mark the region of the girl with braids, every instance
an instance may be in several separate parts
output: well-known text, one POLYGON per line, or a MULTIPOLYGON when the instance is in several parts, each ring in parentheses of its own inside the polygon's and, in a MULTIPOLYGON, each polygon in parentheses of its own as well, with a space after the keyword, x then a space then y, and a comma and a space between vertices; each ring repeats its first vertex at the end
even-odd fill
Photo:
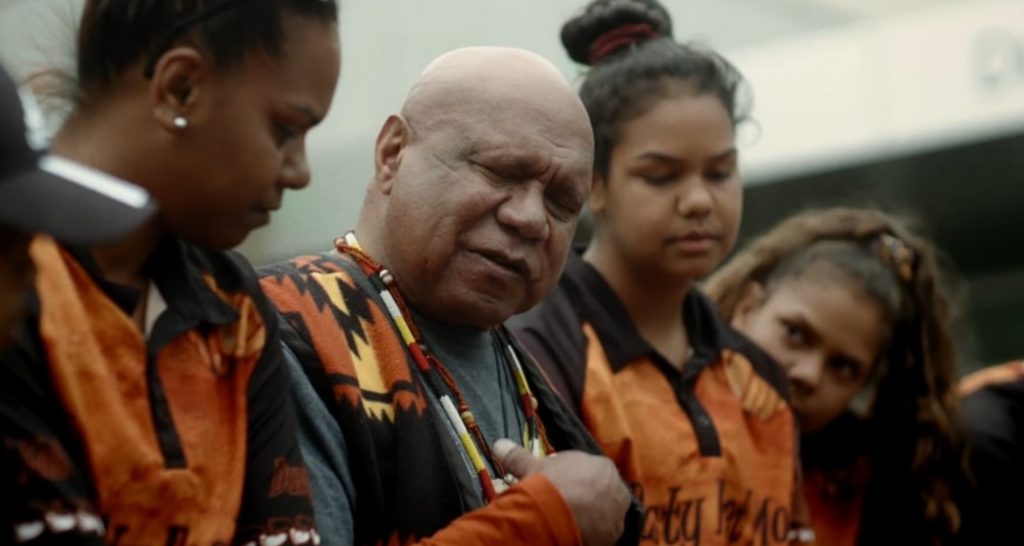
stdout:
POLYGON ((136 197, 111 185, 112 177, 144 187, 160 206, 153 218, 110 242, 89 246, 41 237, 32 242, 30 253, 36 270, 35 301, 14 348, 0 356, 0 512, 0 543, 220 544, 314 544, 319 541, 313 525, 309 479, 301 458, 276 319, 248 262, 227 251, 268 220, 286 190, 302 188, 310 182, 303 137, 329 110, 339 70, 337 7, 333 0, 86 0, 77 41, 77 89, 71 114, 54 139, 51 168, 76 176, 128 203, 136 197))
POLYGON ((547 372, 553 385, 582 419, 642 502, 645 512, 642 532, 643 544, 785 544, 806 536, 796 523, 794 498, 798 499, 795 420, 785 401, 785 378, 776 364, 753 344, 734 331, 693 283, 713 270, 734 246, 742 208, 742 185, 736 162, 735 127, 745 116, 738 96, 743 77, 723 58, 712 51, 675 42, 668 12, 654 0, 597 0, 563 26, 562 41, 573 60, 592 66, 579 92, 595 130, 595 178, 589 205, 595 221, 595 236, 583 254, 570 256, 558 286, 542 304, 511 322, 513 328, 547 372))
POLYGON ((840 208, 804 213, 787 220, 753 242, 707 281, 706 290, 733 324, 775 358, 788 375, 791 403, 800 423, 804 487, 812 525, 819 544, 832 546, 888 544, 919 545, 950 544, 960 525, 964 445, 957 404, 955 353, 949 330, 949 307, 942 292, 939 271, 930 245, 906 229, 903 224, 879 211, 840 208), (856 401, 866 391, 872 392, 866 410, 858 411, 856 401))

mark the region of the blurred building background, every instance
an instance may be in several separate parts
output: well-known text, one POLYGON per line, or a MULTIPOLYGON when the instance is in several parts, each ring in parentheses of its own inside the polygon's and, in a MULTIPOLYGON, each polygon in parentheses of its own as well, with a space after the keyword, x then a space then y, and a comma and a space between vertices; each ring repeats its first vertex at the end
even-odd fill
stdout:
MULTIPOLYGON (((1024 355, 1024 0, 663 0, 673 13, 678 40, 698 40, 725 53, 749 78, 754 99, 753 120, 742 128, 740 139, 747 190, 743 236, 756 234, 791 213, 810 207, 844 204, 871 205, 910 216, 940 246, 960 281, 955 291, 964 318, 959 329, 966 369, 1024 355)), ((258 264, 324 248, 353 222, 372 169, 372 145, 380 123, 397 108, 422 67, 441 52, 465 45, 508 45, 528 48, 550 58, 574 81, 581 71, 565 57, 557 38, 560 24, 584 2, 571 0, 342 0, 343 77, 330 116, 308 139, 314 184, 302 193, 291 193, 271 226, 254 234, 240 249, 258 264)), ((22 77, 48 65, 68 69, 80 0, 0 0, 0 60, 22 77)))

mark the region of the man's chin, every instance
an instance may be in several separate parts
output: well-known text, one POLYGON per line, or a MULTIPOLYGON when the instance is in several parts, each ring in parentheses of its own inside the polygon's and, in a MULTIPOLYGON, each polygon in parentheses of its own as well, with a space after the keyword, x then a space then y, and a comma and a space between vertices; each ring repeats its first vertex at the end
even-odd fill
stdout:
POLYGON ((505 312, 482 309, 474 309, 461 312, 456 319, 455 323, 464 326, 482 329, 489 329, 501 325, 514 314, 505 312))
POLYGON ((499 326, 518 312, 519 307, 506 302, 492 301, 484 295, 477 300, 465 303, 452 313, 452 320, 448 321, 460 325, 482 329, 487 329, 499 326))

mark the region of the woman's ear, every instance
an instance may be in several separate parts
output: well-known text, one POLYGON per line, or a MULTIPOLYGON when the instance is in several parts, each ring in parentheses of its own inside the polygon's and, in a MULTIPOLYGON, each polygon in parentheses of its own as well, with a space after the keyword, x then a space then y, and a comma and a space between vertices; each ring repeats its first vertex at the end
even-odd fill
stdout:
POLYGON ((750 324, 751 319, 754 312, 761 308, 764 303, 765 293, 763 286, 758 281, 749 281, 743 288, 739 299, 736 304, 730 321, 733 328, 743 332, 750 324))
POLYGON ((199 102, 203 97, 201 92, 207 79, 207 63, 198 51, 190 47, 176 47, 163 54, 155 65, 149 87, 154 117, 161 126, 172 132, 179 132, 185 129, 196 120, 192 117, 199 102))
POLYGON ((407 123, 400 115, 391 115, 385 122, 378 135, 375 147, 375 180, 379 184, 382 193, 389 194, 399 171, 406 146, 409 141, 410 130, 407 123))

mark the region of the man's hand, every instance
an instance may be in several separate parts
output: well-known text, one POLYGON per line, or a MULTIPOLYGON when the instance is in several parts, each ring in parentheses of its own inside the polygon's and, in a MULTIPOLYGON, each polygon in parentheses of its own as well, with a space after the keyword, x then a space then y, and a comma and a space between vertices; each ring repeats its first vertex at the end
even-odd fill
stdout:
POLYGON ((508 471, 517 478, 521 479, 533 474, 542 474, 556 487, 570 508, 580 532, 585 546, 612 546, 623 532, 625 514, 631 499, 630 495, 615 466, 609 459, 576 451, 559 452, 556 456, 538 459, 528 451, 509 440, 501 439, 494 444, 493 451, 508 471))

